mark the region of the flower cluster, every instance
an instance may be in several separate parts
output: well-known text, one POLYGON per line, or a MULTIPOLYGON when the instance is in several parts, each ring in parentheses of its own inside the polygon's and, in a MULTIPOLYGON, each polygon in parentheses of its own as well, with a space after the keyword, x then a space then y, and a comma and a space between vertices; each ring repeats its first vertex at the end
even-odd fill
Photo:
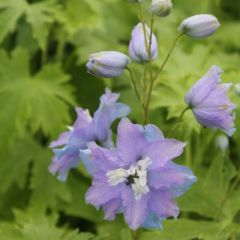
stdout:
MULTIPOLYGON (((54 155, 49 169, 52 174, 57 174, 60 180, 65 181, 70 169, 77 167, 81 160, 92 178, 92 184, 86 194, 86 202, 93 205, 98 209, 102 206, 107 220, 114 220, 117 213, 122 213, 129 227, 134 230, 140 227, 151 228, 161 228, 162 221, 169 217, 177 218, 179 211, 175 199, 187 191, 197 179, 189 168, 177 164, 172 161, 182 155, 186 143, 178 140, 166 138, 158 127, 152 124, 148 124, 148 111, 154 82, 159 75, 153 72, 152 62, 158 57, 158 45, 157 38, 153 31, 154 15, 164 17, 170 14, 172 6, 171 0, 153 0, 149 8, 151 13, 151 21, 148 25, 140 10, 140 22, 133 28, 128 49, 130 58, 127 55, 117 51, 103 51, 90 55, 89 60, 86 66, 89 73, 97 77, 112 78, 121 75, 126 68, 129 72, 132 86, 144 112, 144 125, 134 124, 126 117, 130 112, 130 108, 125 104, 118 102, 119 94, 113 93, 108 89, 100 99, 100 106, 91 118, 89 111, 81 108, 76 108, 77 118, 72 127, 67 131, 61 134, 58 139, 50 144, 54 155), (141 66, 146 70, 144 86, 141 94, 129 66, 131 57, 136 63, 148 63, 141 66), (121 119, 118 125, 116 144, 112 139, 111 125, 117 119, 121 119), (148 75, 151 79, 146 79, 148 75)), ((221 69, 216 66, 212 66, 206 75, 196 82, 186 95, 185 100, 187 106, 180 116, 180 121, 186 110, 191 109, 197 121, 204 127, 222 129, 229 137, 235 132, 232 110, 236 107, 225 94, 232 84, 224 84, 220 82, 221 69)), ((193 16, 183 21, 179 27, 180 34, 175 40, 172 48, 160 68, 160 73, 167 62, 179 38, 184 35, 194 38, 202 38, 210 36, 218 29, 220 25, 216 17, 206 14, 193 16)), ((219 146, 224 150, 226 143, 220 138, 219 146)), ((131 1, 142 5, 140 0, 136 1, 131 1)))
POLYGON ((87 149, 87 143, 93 141, 99 142, 103 146, 109 148, 113 146, 112 140, 111 138, 112 132, 110 128, 112 123, 118 118, 121 118, 128 115, 131 109, 126 105, 122 103, 117 102, 119 95, 115 93, 113 93, 107 88, 105 94, 101 96, 100 101, 100 105, 98 109, 94 114, 93 118, 90 116, 89 111, 81 108, 76 107, 77 118, 72 127, 68 127, 70 131, 63 132, 56 141, 53 141, 50 145, 55 155, 52 160, 52 162, 49 169, 52 174, 58 173, 58 178, 63 181, 66 180, 68 173, 71 168, 75 168, 80 162, 80 150, 84 150, 87 149))

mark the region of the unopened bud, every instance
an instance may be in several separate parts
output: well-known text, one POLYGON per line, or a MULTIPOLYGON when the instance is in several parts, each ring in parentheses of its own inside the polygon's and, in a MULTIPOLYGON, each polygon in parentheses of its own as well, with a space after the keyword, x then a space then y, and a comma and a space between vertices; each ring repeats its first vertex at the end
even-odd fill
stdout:
POLYGON ((158 16, 163 17, 168 16, 170 14, 173 4, 172 6, 172 1, 170 0, 152 0, 151 8, 151 12, 158 16))
POLYGON ((235 93, 240 96, 240 83, 236 83, 238 84, 235 84, 234 89, 235 93))
POLYGON ((150 28, 146 25, 148 24, 138 23, 134 28, 131 34, 131 40, 129 46, 129 54, 135 61, 140 62, 148 62, 150 56, 151 60, 153 60, 157 58, 158 54, 158 49, 156 36, 152 33, 151 46, 151 47, 150 51, 148 51, 150 40, 150 28))
POLYGON ((229 140, 227 136, 225 135, 221 135, 217 136, 216 140, 216 144, 217 148, 224 152, 225 151, 226 151, 229 145, 229 140))
POLYGON ((88 73, 98 77, 104 77, 109 78, 116 77, 122 74, 122 73, 126 67, 130 62, 130 61, 129 57, 124 54, 120 52, 114 51, 103 51, 98 53, 92 54, 90 55, 89 60, 86 66, 88 70, 88 73))
POLYGON ((179 30, 186 34, 187 35, 193 38, 204 38, 209 36, 213 34, 220 26, 220 24, 216 17, 212 15, 206 14, 202 14, 198 15, 195 15, 184 20, 179 27, 179 30))

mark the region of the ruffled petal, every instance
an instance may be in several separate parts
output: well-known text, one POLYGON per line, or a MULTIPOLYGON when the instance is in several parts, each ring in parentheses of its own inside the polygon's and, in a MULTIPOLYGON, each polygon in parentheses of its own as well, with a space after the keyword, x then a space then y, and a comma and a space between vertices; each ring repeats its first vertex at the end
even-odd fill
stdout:
POLYGON ((155 214, 152 212, 151 211, 148 215, 148 216, 146 220, 143 225, 144 228, 151 229, 162 229, 162 223, 164 219, 165 221, 165 218, 159 217, 155 214))
POLYGON ((85 110, 81 108, 77 107, 76 106, 75 110, 77 114, 77 118, 74 124, 73 123, 73 127, 74 129, 85 128, 89 127, 92 120, 91 116, 90 115, 88 110, 85 110))
POLYGON ((159 140, 148 144, 143 150, 142 155, 144 157, 148 157, 151 159, 152 163, 148 168, 149 169, 155 169, 163 166, 169 161, 181 155, 185 146, 185 143, 174 139, 162 139, 164 140, 159 140))
POLYGON ((99 180, 93 182, 93 184, 88 190, 86 194, 86 202, 93 205, 97 208, 98 208, 102 205, 105 204, 113 199, 120 198, 122 190, 125 185, 123 182, 123 184, 119 184, 115 186, 110 186, 107 181, 106 177, 102 177, 104 178, 98 179, 99 180))
POLYGON ((136 124, 136 126, 141 130, 139 131, 143 132, 144 136, 147 141, 152 142, 159 140, 164 139, 164 136, 161 130, 156 126, 152 124, 149 124, 144 126, 136 124))
POLYGON ((111 93, 110 89, 106 89, 106 93, 102 96, 101 97, 101 102, 100 106, 96 112, 95 112, 92 125, 94 133, 96 137, 99 141, 104 142, 108 141, 109 144, 109 135, 111 135, 110 127, 115 120, 126 116, 130 113, 130 108, 125 104, 116 102, 119 96, 119 95, 115 93, 111 93))
POLYGON ((148 209, 149 195, 148 193, 143 195, 142 196, 139 200, 134 199, 134 194, 131 188, 130 187, 126 187, 122 193, 122 197, 123 211, 125 220, 131 229, 135 230, 139 228, 146 221, 148 214, 148 209))
POLYGON ((144 136, 143 132, 135 125, 129 120, 127 119, 122 119, 118 126, 117 148, 119 151, 120 156, 121 154, 122 161, 131 164, 140 159, 141 158, 142 150, 148 143, 144 136))
POLYGON ((217 85, 218 84, 220 79, 220 75, 222 72, 222 70, 217 66, 212 66, 205 76, 203 76, 200 80, 195 83, 191 89, 190 89, 185 98, 185 102, 189 105, 194 107, 195 106, 201 103, 211 92, 217 85))
POLYGON ((196 118, 199 123, 204 126, 210 128, 218 128, 223 130, 228 136, 232 136, 236 129, 234 127, 234 121, 233 116, 230 115, 230 114, 220 110, 213 111, 209 111, 202 109, 194 109, 193 111, 196 118))
POLYGON ((119 157, 118 152, 116 149, 106 149, 101 147, 94 143, 90 143, 88 144, 88 148, 91 152, 92 164, 94 166, 93 168, 97 171, 104 171, 106 172, 124 166, 124 165, 123 161, 122 163, 119 157))
POLYGON ((179 215, 179 209, 169 192, 156 190, 152 190, 151 192, 151 196, 149 201, 149 205, 152 212, 157 216, 163 218, 171 217, 171 216, 175 218, 179 215))
POLYGON ((196 182, 196 177, 195 177, 190 169, 186 167, 176 164, 172 162, 169 162, 162 167, 158 169, 150 170, 148 173, 148 184, 153 188, 157 189, 161 189, 163 188, 168 189, 172 192, 174 196, 179 196, 181 195, 189 189, 194 182, 196 182))
POLYGON ((117 199, 113 199, 108 202, 107 203, 103 205, 103 209, 105 214, 104 217, 104 219, 109 220, 114 220, 115 218, 116 212, 117 214, 120 210, 121 212, 121 198, 115 198, 117 199))
MULTIPOLYGON (((58 153, 62 155, 58 158, 57 155, 52 158, 52 161, 49 167, 49 169, 50 173, 54 175, 57 173, 58 173, 58 179, 61 181, 66 181, 68 174, 68 173, 71 168, 75 168, 79 163, 80 162, 80 158, 78 152, 79 151, 67 150, 63 149, 61 153, 58 153)), ((60 149, 59 151, 61 151, 60 149)))
POLYGON ((71 131, 67 131, 62 133, 61 133, 59 137, 56 141, 52 141, 50 144, 50 147, 53 148, 62 146, 67 144, 71 136, 72 132, 71 131))

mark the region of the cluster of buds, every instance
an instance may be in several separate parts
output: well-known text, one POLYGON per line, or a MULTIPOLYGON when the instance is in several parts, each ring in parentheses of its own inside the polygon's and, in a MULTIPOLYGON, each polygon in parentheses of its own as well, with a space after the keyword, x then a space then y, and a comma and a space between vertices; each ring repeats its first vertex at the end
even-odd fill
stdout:
MULTIPOLYGON (((150 29, 148 25, 144 22, 139 22, 133 29, 131 35, 131 39, 129 45, 129 54, 131 58, 137 62, 146 62, 155 60, 158 56, 158 46, 157 39, 154 33, 150 29)), ((124 70, 130 62, 129 57, 122 53, 115 51, 104 51, 97 53, 90 55, 88 63, 86 65, 89 73, 98 77, 102 77, 109 78, 116 77, 122 74, 124 70)), ((201 14, 199 15, 195 15, 188 18, 183 21, 178 28, 181 33, 193 38, 205 38, 213 34, 220 26, 219 22, 215 16, 207 14, 201 14)), ((150 7, 151 13, 161 17, 166 16, 170 14, 172 8, 172 4, 171 0, 153 0, 150 7)), ((129 2, 142 2, 139 0, 132 0, 129 2)))

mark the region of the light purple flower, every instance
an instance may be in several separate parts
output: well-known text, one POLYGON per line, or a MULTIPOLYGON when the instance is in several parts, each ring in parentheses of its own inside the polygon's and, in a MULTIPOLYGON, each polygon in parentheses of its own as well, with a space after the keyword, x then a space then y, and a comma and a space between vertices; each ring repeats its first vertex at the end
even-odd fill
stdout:
MULTIPOLYGON (((88 110, 84 110, 81 108, 76 108, 77 115, 77 119, 69 131, 62 133, 57 140, 52 142, 50 146, 55 154, 50 165, 49 170, 52 174, 58 173, 58 178, 63 181, 66 180, 68 173, 71 168, 75 168, 79 163, 80 159, 79 154, 80 154, 80 150, 87 149, 87 143, 90 142, 95 141, 101 144, 105 147, 109 148, 113 146, 112 140, 111 138, 112 132, 110 128, 113 121, 118 118, 125 117, 130 111, 129 107, 122 103, 117 102, 120 94, 113 93, 107 88, 105 94, 101 96, 100 101, 100 105, 98 109, 94 114, 93 119, 89 114, 88 110)), ((88 168, 91 168, 90 164, 88 168)))
MULTIPOLYGON (((129 46, 129 54, 135 61, 140 62, 149 62, 148 49, 150 37, 150 28, 146 25, 148 24, 138 23, 134 28, 131 34, 131 40, 129 46), (146 35, 146 37, 144 33, 144 29, 145 29, 146 35)), ((158 46, 156 37, 153 33, 152 35, 152 39, 150 55, 151 56, 151 60, 155 60, 158 56, 158 46)))
POLYGON ((122 74, 122 73, 126 67, 130 62, 130 61, 129 57, 124 54, 120 52, 114 51, 104 51, 93 54, 90 55, 88 63, 86 65, 88 72, 89 73, 95 76, 100 77, 104 77, 109 78, 116 77, 122 74))
POLYGON ((160 130, 155 125, 147 125, 145 126, 135 125, 127 119, 122 119, 118 126, 117 147, 113 149, 105 149, 98 146, 94 143, 88 144, 94 168, 92 170, 93 181, 91 186, 86 194, 86 201, 98 208, 103 207, 105 214, 105 219, 114 220, 116 213, 123 213, 126 221, 130 228, 135 230, 141 226, 151 228, 161 227, 161 222, 166 218, 172 216, 175 218, 179 215, 179 210, 174 199, 184 193, 196 180, 190 169, 173 163, 172 160, 182 154, 185 143, 172 139, 164 139, 160 130))
POLYGON ((200 15, 195 15, 184 20, 179 27, 179 30, 186 34, 187 35, 193 38, 204 38, 209 36, 215 33, 220 26, 220 24, 218 20, 215 16, 208 14, 198 14, 200 15))
POLYGON ((235 132, 234 123, 233 119, 232 112, 236 107, 230 100, 227 96, 227 92, 231 85, 231 83, 223 84, 220 83, 220 75, 222 71, 218 66, 212 66, 205 76, 204 76, 197 82, 193 86, 189 91, 185 97, 185 101, 191 108, 198 122, 205 127, 222 129, 224 132, 230 136, 235 132))

